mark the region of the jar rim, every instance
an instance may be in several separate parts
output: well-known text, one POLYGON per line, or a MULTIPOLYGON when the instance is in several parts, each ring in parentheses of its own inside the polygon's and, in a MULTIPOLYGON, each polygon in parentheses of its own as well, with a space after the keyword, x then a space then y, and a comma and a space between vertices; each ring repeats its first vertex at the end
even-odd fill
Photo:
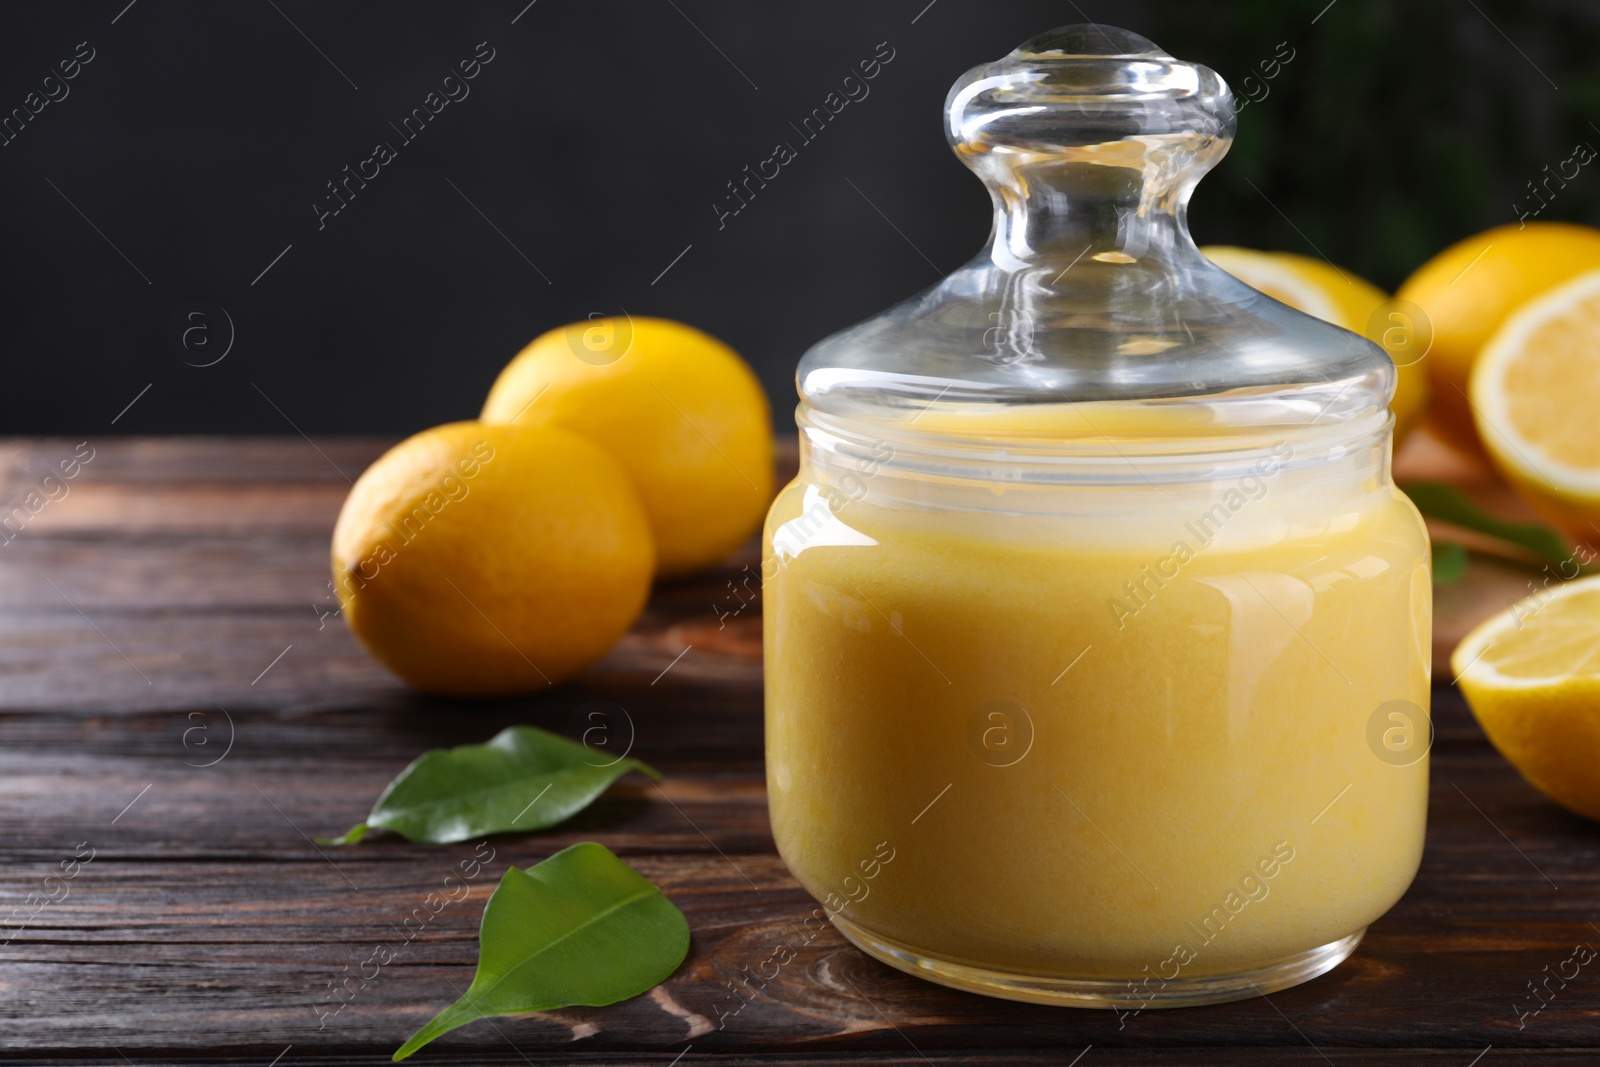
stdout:
POLYGON ((1387 440, 1395 422, 1386 406, 1326 424, 1277 425, 1253 428, 1231 427, 1231 434, 1211 436, 1120 437, 1106 434, 1070 438, 985 436, 925 429, 906 422, 847 417, 800 404, 795 415, 802 443, 811 454, 825 453, 833 465, 942 480, 1050 486, 1158 486, 1186 484, 1237 476, 1268 460, 1284 471, 1309 467, 1369 450, 1387 440))

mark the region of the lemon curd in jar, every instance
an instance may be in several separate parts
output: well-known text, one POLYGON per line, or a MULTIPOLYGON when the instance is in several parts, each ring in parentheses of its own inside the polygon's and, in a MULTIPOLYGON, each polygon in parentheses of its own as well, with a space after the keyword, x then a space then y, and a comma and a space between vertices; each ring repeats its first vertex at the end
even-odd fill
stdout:
POLYGON ((1070 996, 1074 978, 1112 980, 1092 997, 1133 1006, 1158 1001, 1163 981, 1245 973, 1270 990, 1342 959, 1362 930, 1400 897, 1419 865, 1426 805, 1426 759, 1390 759, 1368 725, 1381 707, 1426 707, 1431 595, 1424 530, 1414 507, 1384 479, 1382 451, 1296 467, 1290 444, 1278 443, 1236 475, 1201 487, 1124 488, 1127 501, 1086 502, 1081 492, 1019 490, 973 502, 951 489, 878 470, 842 482, 867 488, 855 499, 811 457, 774 506, 767 527, 768 784, 774 837, 791 871, 863 948, 912 960, 949 983, 1042 1001, 1070 996), (873 863, 883 841, 895 859, 873 863))
POLYGON ((1337 965, 1404 892, 1419 866, 1426 818, 1431 585, 1425 527, 1389 475, 1395 367, 1371 342, 1282 305, 1228 275, 1201 256, 1186 228, 1187 200, 1201 174, 1224 155, 1235 124, 1231 93, 1213 71, 1175 59, 1139 36, 1101 25, 1052 30, 958 79, 946 104, 947 134, 957 154, 987 184, 995 209, 989 248, 928 291, 812 347, 798 366, 800 470, 768 515, 763 576, 768 791, 773 835, 790 870, 858 947, 893 966, 948 985, 1021 1000, 1130 1009, 1236 1000, 1308 980, 1337 965))

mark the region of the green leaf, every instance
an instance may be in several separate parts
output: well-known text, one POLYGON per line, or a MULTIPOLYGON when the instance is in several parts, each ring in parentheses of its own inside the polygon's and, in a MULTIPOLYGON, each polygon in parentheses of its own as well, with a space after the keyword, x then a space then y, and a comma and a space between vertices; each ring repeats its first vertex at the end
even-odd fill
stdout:
POLYGON ((600 751, 532 726, 509 727, 485 744, 432 750, 418 758, 387 786, 365 821, 337 839, 319 839, 318 844, 355 844, 371 829, 388 829, 414 842, 451 843, 499 832, 538 830, 560 823, 587 806, 621 775, 636 769, 659 781, 660 774, 637 759, 611 757, 600 751))
POLYGON ((1433 581, 1435 585, 1453 584, 1464 576, 1468 562, 1468 554, 1465 548, 1455 542, 1435 542, 1432 547, 1432 567, 1433 581))
POLYGON ((1488 513, 1455 487, 1442 483, 1425 482, 1405 485, 1403 489, 1423 515, 1491 536, 1503 541, 1526 549, 1543 558, 1556 562, 1564 562, 1571 555, 1566 539, 1556 530, 1542 523, 1505 520, 1488 513))
POLYGON ((480 930, 480 955, 476 975, 466 994, 414 1034, 392 1057, 398 1062, 450 1030, 491 1015, 546 1010, 576 1005, 601 1007, 642 994, 671 975, 687 955, 690 933, 685 917, 660 890, 599 843, 583 842, 572 846, 525 870, 508 869, 485 907, 480 930))
POLYGON ((371 829, 368 823, 362 821, 354 826, 342 836, 335 838, 316 838, 315 843, 320 845, 335 846, 359 843, 371 829))

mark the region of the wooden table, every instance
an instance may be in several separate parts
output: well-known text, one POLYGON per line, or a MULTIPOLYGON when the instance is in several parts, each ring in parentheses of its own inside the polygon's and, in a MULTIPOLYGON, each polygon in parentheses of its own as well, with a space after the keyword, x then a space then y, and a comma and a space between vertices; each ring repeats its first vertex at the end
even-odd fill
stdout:
MULTIPOLYGON (((735 1004, 723 983, 760 964, 814 907, 775 855, 766 820, 762 766, 760 627, 755 606, 720 625, 714 610, 754 549, 712 575, 659 589, 638 628, 583 681, 545 696, 475 704, 411 693, 364 656, 331 609, 326 562, 329 530, 348 483, 381 449, 381 442, 190 439, 93 441, 94 456, 0 546, 0 813, 0 898, 15 909, 0 958, 0 1048, 8 1059, 81 1063, 379 1063, 472 979, 479 912, 505 863, 529 864, 579 839, 601 840, 661 886, 689 917, 694 945, 680 972, 653 993, 607 1009, 566 1010, 476 1024, 440 1039, 413 1062, 657 1064, 920 1063, 1045 1064, 1424 1064, 1600 1063, 1600 960, 1587 967, 1520 1029, 1514 1007, 1582 941, 1599 947, 1600 829, 1545 802, 1495 755, 1448 684, 1436 692, 1437 729, 1428 849, 1416 883, 1351 960, 1323 978, 1265 999, 1118 1020, 1114 1014, 1025 1006, 958 993, 905 976, 862 956, 828 927, 719 1031, 717 1010, 735 1004), (474 846, 418 847, 385 837, 348 850, 318 850, 309 837, 343 831, 408 760, 427 748, 484 739, 511 722, 565 730, 574 712, 599 699, 622 706, 636 729, 636 752, 666 772, 665 799, 635 776, 553 833, 493 839, 494 856, 463 900, 400 929, 474 846), (399 953, 364 984, 353 979, 381 944, 399 953)), ((6 444, 0 502, 13 508, 78 441, 34 440, 6 444)))

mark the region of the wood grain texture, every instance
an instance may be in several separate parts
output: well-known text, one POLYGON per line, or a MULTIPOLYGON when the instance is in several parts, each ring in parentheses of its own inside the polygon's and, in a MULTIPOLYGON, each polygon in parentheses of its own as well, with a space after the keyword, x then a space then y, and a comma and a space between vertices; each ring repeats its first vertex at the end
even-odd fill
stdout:
MULTIPOLYGON (((479 1023, 443 1037, 413 1062, 656 1064, 891 1064, 1119 1064, 1473 1064, 1558 1064, 1600 1063, 1600 969, 1586 969, 1521 1028, 1512 1004, 1580 942, 1600 943, 1600 828, 1557 809, 1522 782, 1489 747, 1451 688, 1439 689, 1428 848, 1416 884, 1348 962, 1315 982, 1256 1001, 1132 1017, 1013 1004, 954 992, 902 975, 859 954, 828 926, 801 925, 815 907, 775 854, 764 811, 758 604, 728 616, 751 546, 714 573, 661 587, 633 634, 576 684, 523 698, 483 702, 445 701, 410 692, 369 661, 327 608, 326 539, 347 483, 384 445, 367 441, 104 441, 76 479, 0 549, 0 1058, 73 1063, 377 1063, 471 981, 481 906, 507 863, 528 865, 577 840, 600 840, 661 886, 688 916, 694 940, 685 966, 656 992, 607 1009, 571 1009, 479 1023), (491 839, 494 858, 462 883, 477 843, 431 848, 377 836, 357 848, 319 849, 309 838, 340 832, 363 815, 386 781, 424 748, 481 740, 515 722, 571 733, 577 717, 599 707, 666 778, 660 789, 633 775, 554 832, 491 839), (786 942, 796 953, 761 993, 742 1003, 726 987, 786 942), (60 864, 93 849, 93 858, 64 881, 60 864), (364 965, 382 945, 396 954, 387 966, 364 965)), ((19 499, 76 441, 28 441, 0 444, 0 506, 19 499)))

